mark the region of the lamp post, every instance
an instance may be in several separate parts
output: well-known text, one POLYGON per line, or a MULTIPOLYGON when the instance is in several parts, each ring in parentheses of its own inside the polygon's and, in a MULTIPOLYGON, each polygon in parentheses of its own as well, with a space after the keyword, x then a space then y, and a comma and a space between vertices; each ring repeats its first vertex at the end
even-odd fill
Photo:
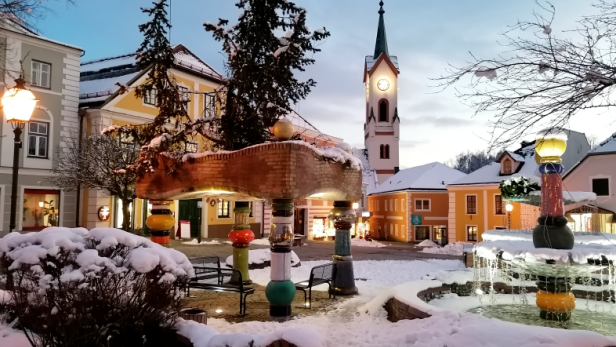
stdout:
POLYGON ((356 213, 359 206, 360 205, 356 202, 355 201, 352 205, 352 207, 355 213, 356 217, 355 216, 354 229, 354 233, 355 237, 359 237, 357 235, 357 226, 358 220, 357 213, 356 213))
POLYGON ((18 181, 19 154, 22 147, 21 136, 23 130, 30 119, 37 101, 33 93, 25 88, 26 81, 21 78, 15 80, 15 87, 8 89, 4 94, 1 102, 6 119, 13 126, 14 140, 14 150, 12 180, 11 207, 9 228, 9 232, 15 231, 16 226, 17 192, 18 181))
POLYGON ((509 203, 506 204, 507 218, 507 224, 508 222, 507 229, 511 230, 511 218, 510 214, 513 209, 513 205, 509 203))

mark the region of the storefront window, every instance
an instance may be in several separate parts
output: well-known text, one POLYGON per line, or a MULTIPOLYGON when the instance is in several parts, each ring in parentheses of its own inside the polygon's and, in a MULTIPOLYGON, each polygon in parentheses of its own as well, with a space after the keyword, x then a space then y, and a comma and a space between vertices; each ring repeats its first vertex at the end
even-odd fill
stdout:
MULTIPOLYGON (((122 208, 123 204, 121 199, 116 199, 116 224, 115 228, 121 229, 122 228, 123 214, 122 208)), ((129 219, 131 218, 132 212, 132 201, 129 205, 129 219)), ((133 225, 132 224, 129 220, 129 226, 133 225)))
POLYGON ((430 235, 430 227, 428 226, 416 226, 415 229, 415 241, 420 241, 429 239, 430 235))
POLYGON ((46 190, 26 189, 24 192, 22 230, 40 230, 46 227, 54 226, 58 226, 60 211, 60 190, 46 190))

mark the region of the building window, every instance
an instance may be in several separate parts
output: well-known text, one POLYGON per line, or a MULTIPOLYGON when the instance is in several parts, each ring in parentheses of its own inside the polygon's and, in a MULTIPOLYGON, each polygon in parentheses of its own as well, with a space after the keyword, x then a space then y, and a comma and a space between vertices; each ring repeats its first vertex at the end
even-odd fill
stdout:
POLYGON ((394 211, 393 204, 393 199, 390 199, 389 202, 390 211, 394 211))
POLYGON ((379 103, 379 122, 387 122, 388 120, 388 108, 387 101, 383 99, 379 103))
POLYGON ((134 138, 131 134, 127 133, 121 132, 118 137, 118 139, 120 147, 126 148, 135 147, 135 143, 134 138))
POLYGON ((503 163, 503 173, 505 174, 509 174, 513 173, 512 167, 512 163, 511 160, 506 159, 503 163))
POLYGON ((384 211, 388 211, 388 203, 386 199, 384 202, 384 211))
POLYGON ((153 88, 153 89, 150 90, 145 92, 145 93, 143 96, 143 102, 148 105, 155 106, 156 104, 156 100, 157 90, 153 88))
POLYGON ((398 209, 398 199, 395 199, 394 211, 395 210, 397 213, 398 209))
POLYGON ((203 97, 204 102, 203 117, 206 118, 211 117, 215 117, 216 115, 216 96, 213 94, 204 94, 203 97))
POLYGON ((384 145, 381 144, 380 147, 380 159, 384 159, 385 157, 384 145))
POLYGON ((502 196, 500 195, 495 195, 495 214, 498 215, 502 215, 506 214, 504 212, 502 196))
POLYGON ((430 227, 428 226, 415 226, 415 241, 421 241, 429 239, 430 235, 430 227))
MULTIPOLYGON (((115 228, 120 229, 122 228, 123 216, 123 203, 121 199, 117 198, 116 197, 115 218, 115 228)), ((128 223, 129 229, 133 230, 132 229, 133 225, 133 206, 132 201, 129 205, 128 210, 129 210, 128 223)))
POLYGON ((22 230, 38 230, 52 226, 58 226, 60 211, 60 190, 48 190, 26 189, 24 191, 23 216, 23 221, 22 230))
POLYGON ((404 212, 405 212, 405 199, 401 199, 401 211, 404 212))
POLYGON ((194 142, 186 142, 185 145, 185 152, 190 153, 197 153, 198 151, 198 143, 194 142))
POLYGON ((377 200, 377 205, 376 210, 379 211, 380 211, 380 200, 377 200))
POLYGON ((385 154, 384 152, 385 157, 383 158, 387 159, 390 159, 390 147, 389 145, 385 145, 385 154))
POLYGON ((416 199, 415 202, 415 210, 418 211, 430 211, 430 200, 428 199, 416 199))
POLYGON ((497 227, 499 226, 495 227, 495 230, 505 230, 508 228, 504 227, 497 227))
POLYGON ((49 125, 48 123, 36 122, 31 121, 29 124, 28 139, 28 156, 30 157, 47 158, 48 154, 48 143, 49 125))
POLYGON ((230 218, 230 202, 225 200, 222 200, 218 205, 217 217, 220 218, 230 218))
POLYGON ((467 241, 477 241, 477 226, 467 226, 467 241))
POLYGON ((598 196, 609 196, 609 178, 594 178, 596 179, 592 179, 592 191, 598 196))
POLYGON ((466 205, 466 214, 477 214, 477 199, 476 195, 469 195, 465 198, 467 198, 466 205))
POLYGON ((50 81, 51 65, 47 63, 32 60, 32 66, 31 64, 32 70, 32 78, 31 83, 32 85, 44 88, 50 88, 50 81))

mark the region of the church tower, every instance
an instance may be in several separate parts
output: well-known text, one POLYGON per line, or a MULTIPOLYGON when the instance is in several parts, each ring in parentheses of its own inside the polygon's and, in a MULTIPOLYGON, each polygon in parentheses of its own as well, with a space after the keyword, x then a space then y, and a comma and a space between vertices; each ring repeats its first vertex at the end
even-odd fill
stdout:
POLYGON ((397 103, 398 79, 399 69, 397 57, 389 55, 384 21, 383 1, 380 1, 379 20, 374 54, 365 58, 364 80, 366 92, 366 104, 364 129, 365 147, 368 152, 368 157, 370 169, 376 171, 377 178, 379 185, 399 170, 399 130, 400 120, 398 116, 397 103))

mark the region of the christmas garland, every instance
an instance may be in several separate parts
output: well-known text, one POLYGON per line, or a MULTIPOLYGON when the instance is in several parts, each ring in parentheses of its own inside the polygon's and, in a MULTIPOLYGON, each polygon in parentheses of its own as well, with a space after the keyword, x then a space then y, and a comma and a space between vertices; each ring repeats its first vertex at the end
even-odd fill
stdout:
POLYGON ((523 177, 515 177, 502 181, 499 186, 502 198, 505 200, 522 200, 528 197, 531 192, 540 190, 540 186, 537 182, 532 182, 529 178, 523 177))

